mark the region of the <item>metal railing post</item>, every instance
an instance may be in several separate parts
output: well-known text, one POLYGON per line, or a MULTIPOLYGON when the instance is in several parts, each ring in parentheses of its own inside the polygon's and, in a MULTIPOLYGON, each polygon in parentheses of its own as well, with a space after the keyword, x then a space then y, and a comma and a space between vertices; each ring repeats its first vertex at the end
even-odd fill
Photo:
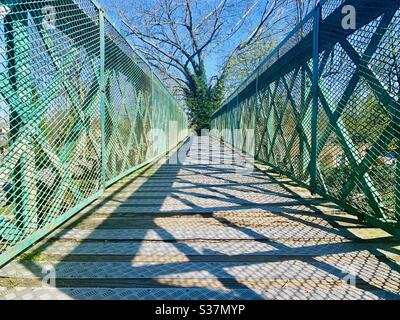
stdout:
POLYGON ((257 147, 257 129, 258 123, 259 111, 261 107, 260 99, 259 94, 259 69, 257 69, 256 76, 256 97, 254 115, 254 120, 253 135, 254 143, 253 154, 254 160, 256 159, 257 147))
MULTIPOLYGON (((31 82, 30 76, 29 37, 29 29, 28 16, 27 12, 12 12, 5 17, 4 25, 5 37, 4 41, 5 47, 7 73, 6 73, 9 83, 14 95, 19 97, 21 104, 11 104, 9 112, 9 140, 11 145, 17 143, 19 137, 24 136, 23 104, 31 104, 34 95, 32 91, 35 85, 31 82)), ((12 189, 12 196, 13 208, 15 212, 14 218, 16 226, 19 228, 18 235, 15 235, 15 241, 20 235, 24 236, 28 233, 37 229, 39 221, 37 209, 37 202, 38 192, 34 169, 35 165, 34 141, 30 135, 25 136, 24 151, 19 158, 13 170, 12 177, 13 184, 12 189)))
MULTIPOLYGON (((155 110, 155 94, 154 81, 154 74, 153 70, 150 70, 151 76, 151 106, 152 110, 155 110)), ((155 138, 153 133, 151 144, 152 146, 152 150, 151 157, 157 156, 156 155, 160 147, 160 143, 155 141, 155 138), (157 143, 157 147, 153 146, 157 143)), ((151 125, 152 129, 154 129, 153 126, 153 122, 151 125)))
POLYGON ((235 137, 236 121, 236 117, 235 113, 237 110, 239 106, 239 97, 237 94, 236 99, 236 107, 232 109, 235 111, 231 113, 230 117, 231 137, 231 144, 234 148, 236 146, 235 141, 235 137))
POLYGON ((319 48, 320 32, 321 10, 321 4, 318 2, 314 12, 313 44, 313 65, 312 88, 312 94, 313 98, 312 107, 311 132, 311 144, 310 167, 310 185, 312 193, 315 194, 317 190, 317 141, 318 119, 319 91, 319 48))
POLYGON ((100 108, 101 130, 101 187, 104 192, 106 185, 106 176, 105 172, 106 164, 106 145, 105 140, 106 128, 106 118, 105 114, 106 102, 105 89, 106 91, 105 74, 105 20, 104 11, 100 7, 99 12, 99 16, 100 38, 100 84, 99 82, 100 89, 100 108))
POLYGON ((395 214, 398 222, 400 225, 400 142, 398 142, 396 159, 396 163, 395 180, 395 214))
MULTIPOLYGON (((254 117, 254 134, 256 131, 257 123, 259 108, 260 110, 259 101, 259 69, 257 69, 256 76, 256 99, 254 117)), ((254 136, 255 138, 255 135, 254 136)))
MULTIPOLYGON (((398 223, 400 226, 400 139, 397 140, 396 153, 396 158, 395 181, 395 216, 398 223)), ((397 132, 400 132, 400 106, 397 106, 394 118, 396 126, 397 132)))

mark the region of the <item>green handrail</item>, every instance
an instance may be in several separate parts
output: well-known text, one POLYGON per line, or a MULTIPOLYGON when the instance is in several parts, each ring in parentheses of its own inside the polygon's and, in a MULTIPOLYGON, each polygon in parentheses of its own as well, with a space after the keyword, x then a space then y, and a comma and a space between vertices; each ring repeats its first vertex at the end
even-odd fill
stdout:
POLYGON ((137 53, 100 6, 89 0, 15 1, 2 1, 0 15, 0 99, 0 266, 8 261, 50 232, 104 193, 105 188, 132 172, 156 159, 170 150, 187 136, 188 120, 186 114, 149 66, 148 62, 137 53), (159 139, 157 131, 163 131, 166 135, 171 122, 177 122, 178 131, 172 139, 159 139))
POLYGON ((400 124, 400 5, 398 1, 349 0, 345 1, 327 0, 320 2, 302 23, 297 26, 225 102, 212 118, 213 134, 239 149, 246 149, 243 142, 246 130, 253 130, 256 138, 255 158, 307 187, 312 191, 338 203, 345 209, 395 234, 400 235, 400 124), (349 28, 345 23, 347 18, 356 19, 356 29, 349 28), (227 135, 228 131, 237 133, 227 135))

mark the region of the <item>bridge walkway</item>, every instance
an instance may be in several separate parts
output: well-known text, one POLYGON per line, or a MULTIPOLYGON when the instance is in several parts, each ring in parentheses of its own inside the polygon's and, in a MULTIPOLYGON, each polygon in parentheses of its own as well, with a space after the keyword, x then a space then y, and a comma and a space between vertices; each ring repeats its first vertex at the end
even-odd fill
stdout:
POLYGON ((0 270, 0 299, 270 299, 399 299, 400 292, 399 242, 383 231, 360 224, 356 218, 345 213, 335 205, 318 197, 311 197, 308 191, 270 171, 267 167, 257 164, 253 171, 246 170, 244 157, 210 138, 193 138, 168 156, 113 185, 102 198, 95 202, 26 253, 0 270), (180 164, 173 163, 178 154, 186 156, 180 164))

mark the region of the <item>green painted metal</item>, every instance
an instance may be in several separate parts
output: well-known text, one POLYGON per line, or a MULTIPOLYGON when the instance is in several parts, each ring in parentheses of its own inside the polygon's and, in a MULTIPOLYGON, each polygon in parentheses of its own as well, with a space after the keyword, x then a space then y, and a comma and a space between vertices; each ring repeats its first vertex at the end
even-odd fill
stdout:
POLYGON ((105 62, 106 56, 105 29, 105 17, 104 12, 100 7, 99 12, 99 20, 100 52, 100 76, 99 81, 100 91, 99 106, 100 110, 101 132, 100 137, 101 135, 101 187, 104 192, 106 185, 106 179, 105 170, 107 158, 106 157, 106 138, 105 140, 106 132, 105 120, 106 110, 106 94, 105 96, 106 88, 106 77, 105 72, 106 60, 105 62))
POLYGON ((46 1, 10 0, 1 2, 2 10, 5 14, 0 20, 0 223, 0 266, 5 263, 40 239, 103 194, 105 188, 132 172, 157 159, 186 138, 188 131, 187 116, 178 103, 150 68, 148 63, 135 51, 101 7, 89 0, 52 0, 46 1), (167 132, 171 122, 176 122, 177 131, 171 139, 159 139, 159 131, 167 132))
MULTIPOLYGON (((236 124, 229 121, 230 115, 240 112, 230 102, 238 99, 239 110, 255 103, 253 86, 257 86, 260 106, 255 125, 249 125, 248 129, 254 130, 256 139, 256 158, 308 187, 312 192, 316 192, 342 205, 345 209, 365 216, 366 220, 393 231, 398 230, 400 222, 400 175, 399 154, 400 129, 399 122, 400 98, 399 75, 400 57, 400 5, 399 1, 345 0, 324 0, 308 15, 262 63, 244 83, 230 96, 213 116, 212 124, 213 132, 234 129, 236 124), (344 16, 342 9, 346 4, 356 7, 357 30, 343 28, 342 23, 344 16)), ((242 121, 241 126, 251 122, 242 121)), ((228 141, 235 146, 235 141, 228 141)))
POLYGON ((310 184, 312 193, 315 193, 317 189, 317 142, 318 120, 319 92, 319 53, 320 31, 319 29, 321 17, 321 11, 322 11, 320 3, 318 3, 315 9, 315 12, 313 20, 313 64, 312 87, 313 98, 312 111, 311 128, 311 132, 310 173, 310 184))

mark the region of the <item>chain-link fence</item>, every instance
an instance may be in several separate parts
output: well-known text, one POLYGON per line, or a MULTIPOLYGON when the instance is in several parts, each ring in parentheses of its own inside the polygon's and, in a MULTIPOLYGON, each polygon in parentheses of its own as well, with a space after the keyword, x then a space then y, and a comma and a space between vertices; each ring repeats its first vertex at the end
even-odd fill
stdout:
POLYGON ((187 136, 187 116, 142 58, 134 50, 103 11, 90 0, 17 1, 18 0, 0 2, 0 265, 14 256, 55 228, 86 205, 101 195, 105 187, 169 150, 187 136), (168 137, 168 125, 170 121, 177 121, 179 131, 163 144, 159 137, 159 129, 168 137))
POLYGON ((346 210, 364 215, 367 219, 396 233, 400 222, 400 42, 400 2, 385 0, 378 1, 358 0, 327 0, 320 3, 313 11, 266 59, 246 82, 239 88, 213 116, 212 127, 218 135, 234 146, 243 149, 243 138, 238 140, 236 135, 245 129, 255 130, 256 158, 320 194, 339 202, 346 210))

